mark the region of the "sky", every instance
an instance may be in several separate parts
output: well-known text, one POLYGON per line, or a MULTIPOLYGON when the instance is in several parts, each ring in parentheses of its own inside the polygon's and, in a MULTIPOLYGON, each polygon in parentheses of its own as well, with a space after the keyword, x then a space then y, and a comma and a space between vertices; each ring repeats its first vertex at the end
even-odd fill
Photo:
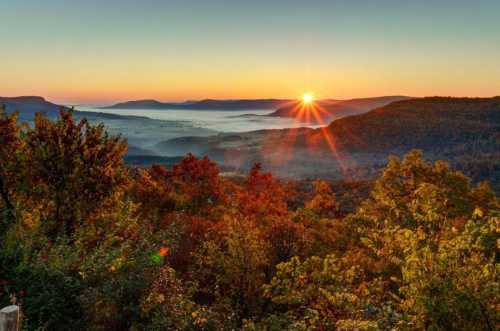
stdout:
POLYGON ((52 101, 64 103, 106 103, 136 99, 152 99, 172 101, 212 98, 295 98, 306 92, 313 92, 317 98, 347 98, 386 95, 410 95, 491 96, 500 94, 500 0, 430 0, 412 1, 390 0, 311 0, 307 1, 285 0, 136 0, 0 0, 0 96, 41 95, 52 101))

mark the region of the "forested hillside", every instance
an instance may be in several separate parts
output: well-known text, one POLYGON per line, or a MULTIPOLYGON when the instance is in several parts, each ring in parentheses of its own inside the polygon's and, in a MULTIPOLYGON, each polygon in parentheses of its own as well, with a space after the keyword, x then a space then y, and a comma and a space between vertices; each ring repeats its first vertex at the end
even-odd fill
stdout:
MULTIPOLYGON (((352 152, 395 152, 409 148, 415 148, 426 149, 430 151, 443 149, 448 147, 457 148, 457 145, 468 144, 470 148, 483 147, 493 151, 500 144, 500 97, 492 98, 459 98, 429 97, 395 102, 361 115, 343 118, 333 122, 328 126, 328 130, 339 151, 352 152)), ((320 130, 316 130, 312 135, 317 137, 318 145, 322 142, 320 130)))
MULTIPOLYGON (((22 307, 24 330, 391 330, 498 330, 500 326, 500 290, 498 257, 500 220, 500 203, 488 183, 472 185, 469 179, 443 162, 426 163, 420 151, 411 151, 403 158, 392 157, 374 184, 369 197, 356 204, 353 213, 346 213, 336 187, 318 179, 309 189, 276 179, 257 164, 242 178, 222 177, 215 162, 188 155, 176 165, 167 168, 160 165, 139 169, 126 167, 123 158, 128 147, 125 139, 107 134, 104 127, 73 119, 71 113, 63 111, 55 121, 38 115, 32 127, 18 123, 16 115, 0 112, 0 306, 15 302, 22 307)), ((396 105, 367 114, 374 133, 381 114, 395 112, 408 119, 378 131, 384 141, 367 132, 359 138, 375 150, 394 146, 404 130, 414 132, 417 146, 424 148, 432 141, 441 147, 440 137, 460 141, 468 138, 459 132, 478 132, 481 143, 498 138, 497 122, 479 124, 478 118, 498 119, 498 112, 491 114, 489 105, 475 117, 460 117, 460 110, 468 108, 465 101, 453 112, 454 124, 467 130, 454 132, 440 122, 449 112, 442 108, 434 115, 406 113, 396 105), (421 118, 422 127, 443 130, 442 136, 424 137, 413 117, 421 118)), ((341 146, 348 146, 340 138, 356 128, 357 120, 350 120, 351 126, 334 124, 330 128, 341 146)))

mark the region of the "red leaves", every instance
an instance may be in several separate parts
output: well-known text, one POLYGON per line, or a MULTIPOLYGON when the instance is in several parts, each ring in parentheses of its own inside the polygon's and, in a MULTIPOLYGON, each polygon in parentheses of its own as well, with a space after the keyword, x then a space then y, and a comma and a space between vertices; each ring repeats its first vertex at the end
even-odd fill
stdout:
POLYGON ((310 201, 306 202, 305 207, 314 211, 317 215, 325 217, 335 217, 339 215, 339 208, 338 204, 336 200, 335 194, 329 184, 324 181, 318 180, 313 183, 314 185, 314 196, 310 201))
POLYGON ((223 186, 223 182, 219 174, 219 170, 216 164, 206 157, 199 159, 189 153, 180 164, 173 166, 172 170, 167 176, 170 183, 181 195, 188 197, 190 207, 199 210, 205 208, 211 209, 212 206, 222 201, 224 197, 223 186))
POLYGON ((164 167, 158 165, 154 165, 149 169, 140 172, 132 191, 137 201, 142 203, 141 213, 145 216, 156 218, 161 218, 166 214, 175 211, 181 211, 191 214, 207 214, 211 212, 215 206, 224 201, 226 197, 224 190, 224 182, 219 175, 219 171, 215 163, 214 163, 207 158, 199 159, 189 153, 180 164, 174 165, 170 171, 164 167))
POLYGON ((294 192, 280 183, 273 177, 271 173, 262 173, 260 164, 255 164, 242 187, 236 190, 235 200, 239 211, 244 217, 248 217, 256 219, 265 219, 269 217, 282 217, 288 213, 288 207, 287 202, 294 194, 294 192))
POLYGON ((167 256, 169 252, 169 248, 167 247, 161 247, 158 252, 158 255, 162 257, 163 257, 167 256))

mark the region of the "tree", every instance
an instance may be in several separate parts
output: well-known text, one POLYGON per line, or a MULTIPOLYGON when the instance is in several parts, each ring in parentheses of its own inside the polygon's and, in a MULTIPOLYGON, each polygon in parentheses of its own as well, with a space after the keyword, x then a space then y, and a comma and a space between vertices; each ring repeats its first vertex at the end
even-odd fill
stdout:
POLYGON ((314 195, 311 200, 307 201, 304 207, 310 209, 320 216, 325 217, 334 218, 340 215, 339 205, 336 200, 335 194, 330 186, 326 181, 318 180, 313 182, 314 188, 314 195))
POLYGON ((0 197, 3 205, 11 218, 15 218, 15 208, 14 203, 12 200, 12 193, 13 187, 19 179, 20 170, 17 163, 19 158, 19 152, 23 146, 22 142, 19 138, 21 127, 17 122, 17 113, 7 114, 6 109, 2 106, 0 109, 0 197))
POLYGON ((262 222, 287 215, 288 211, 287 201, 293 197, 294 193, 290 188, 283 185, 269 173, 262 172, 262 168, 260 164, 255 164, 252 168, 243 185, 240 189, 236 191, 235 199, 235 203, 239 212, 244 216, 260 220, 262 222))
POLYGON ((225 201, 225 183, 219 175, 218 166, 207 158, 199 159, 189 153, 178 165, 174 165, 171 170, 159 165, 153 165, 150 169, 140 170, 132 191, 136 200, 141 201, 142 206, 141 211, 143 216, 153 219, 160 220, 167 214, 174 211, 200 215, 210 215, 216 207, 225 201))
POLYGON ((53 239, 61 231, 70 237, 75 229, 85 221, 92 221, 93 214, 115 197, 118 191, 124 188, 127 182, 127 171, 122 160, 128 146, 120 136, 108 136, 103 125, 91 125, 84 119, 76 123, 70 111, 61 110, 60 116, 56 122, 52 122, 41 114, 37 114, 33 128, 27 130, 23 137, 26 147, 24 156, 28 166, 24 181, 21 186, 16 188, 17 198, 25 204, 38 211, 47 231, 53 239))
POLYGON ((317 329, 345 329, 374 330, 378 329, 491 330, 497 329, 500 321, 498 315, 499 267, 498 263, 499 219, 500 210, 496 197, 484 183, 473 189, 466 177, 449 169, 444 163, 426 164, 418 152, 410 152, 403 161, 392 159, 381 178, 376 182, 371 198, 364 203, 355 214, 343 220, 358 233, 350 236, 353 242, 348 250, 335 251, 323 258, 311 257, 302 262, 296 258, 277 266, 278 271, 272 281, 265 287, 267 296, 285 312, 289 325, 317 329))

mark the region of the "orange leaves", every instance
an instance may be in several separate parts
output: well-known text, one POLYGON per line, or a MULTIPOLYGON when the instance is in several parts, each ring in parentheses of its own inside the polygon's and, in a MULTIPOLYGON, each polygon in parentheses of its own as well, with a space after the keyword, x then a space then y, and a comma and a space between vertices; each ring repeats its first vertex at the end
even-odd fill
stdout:
POLYGON ((0 107, 0 199, 1 203, 5 205, 12 216, 15 214, 13 202, 11 196, 11 191, 15 185, 22 177, 17 166, 16 161, 19 152, 22 146, 22 142, 19 136, 20 130, 21 127, 17 124, 17 113, 7 115, 2 107, 0 107))
POLYGON ((0 154, 2 157, 0 160, 4 160, 4 157, 7 157, 9 152, 15 147, 19 146, 20 142, 18 135, 20 127, 17 123, 17 112, 9 115, 6 114, 4 109, 0 107, 0 154))
POLYGON ((339 212, 339 206, 336 200, 335 194, 329 184, 324 181, 318 180, 314 182, 314 196, 310 201, 306 202, 305 207, 312 210, 316 213, 321 216, 328 217, 334 217, 338 216, 339 212))
POLYGON ((215 164, 207 158, 199 159, 189 153, 180 164, 172 166, 171 171, 159 165, 153 165, 150 169, 140 172, 133 188, 133 193, 138 201, 143 204, 142 212, 152 217, 160 218, 167 213, 174 211, 184 211, 191 214, 201 213, 206 214, 225 199, 224 183, 215 164))
POLYGON ((288 209, 287 201, 293 197, 294 193, 291 189, 278 182, 270 173, 262 173, 260 164, 256 164, 251 170, 243 186, 236 191, 235 198, 235 203, 238 207, 239 212, 245 217, 264 220, 275 217, 282 217, 288 214, 288 209))
POLYGON ((19 158, 15 160, 18 173, 22 173, 22 182, 17 183, 12 189, 18 204, 25 204, 32 210, 41 209, 41 218, 46 224, 48 233, 52 235, 63 232, 69 235, 84 221, 89 221, 102 205, 115 196, 115 192, 124 188, 128 179, 123 160, 123 156, 126 150, 126 143, 122 138, 108 136, 102 125, 92 126, 85 119, 75 123, 71 112, 61 110, 59 119, 53 122, 41 114, 37 114, 33 128, 27 128, 19 138, 23 149, 19 158))
POLYGON ((161 247, 158 252, 158 255, 163 256, 161 257, 165 257, 168 254, 169 250, 169 248, 167 247, 161 247))
POLYGON ((188 203, 190 207, 199 210, 205 208, 211 209, 210 207, 222 201, 224 197, 222 178, 219 175, 219 170, 216 164, 206 157, 199 159, 189 153, 180 164, 173 166, 172 170, 168 175, 171 185, 178 190, 180 194, 188 196, 188 203))

